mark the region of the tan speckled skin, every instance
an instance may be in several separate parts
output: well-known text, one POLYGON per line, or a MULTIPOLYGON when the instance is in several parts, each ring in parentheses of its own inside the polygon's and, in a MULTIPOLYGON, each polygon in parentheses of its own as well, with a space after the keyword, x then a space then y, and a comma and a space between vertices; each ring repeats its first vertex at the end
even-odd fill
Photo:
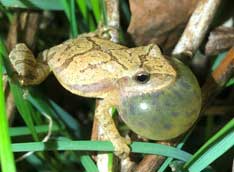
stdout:
POLYGON ((159 51, 155 45, 151 45, 143 47, 134 48, 130 49, 128 48, 104 39, 87 37, 77 39, 69 40, 62 44, 54 47, 48 50, 47 60, 50 67, 61 84, 70 91, 81 96, 104 98, 110 92, 117 87, 116 83, 120 78, 127 77, 131 77, 139 71, 144 70, 152 74, 155 73, 165 73, 175 75, 175 71, 162 56, 160 53, 154 51, 159 51))
POLYGON ((145 93, 150 93, 166 87, 174 82, 176 78, 176 72, 169 62, 165 59, 156 45, 151 44, 147 46, 133 48, 129 48, 100 38, 87 36, 69 40, 61 44, 46 50, 41 53, 37 59, 35 59, 31 51, 23 44, 17 44, 15 48, 10 53, 9 57, 21 83, 24 85, 40 84, 48 75, 52 71, 61 84, 68 90, 73 93, 82 96, 89 97, 100 98, 100 104, 95 112, 95 116, 99 121, 105 133, 115 147, 116 155, 122 158, 126 157, 130 151, 125 140, 120 136, 111 117, 110 118, 109 111, 110 107, 114 106, 119 108, 121 91, 130 91, 134 95, 145 93), (146 83, 147 84, 138 83, 133 79, 136 74, 143 71, 150 73, 150 82, 146 83), (128 80, 132 80, 132 82, 126 86, 125 81, 128 80))

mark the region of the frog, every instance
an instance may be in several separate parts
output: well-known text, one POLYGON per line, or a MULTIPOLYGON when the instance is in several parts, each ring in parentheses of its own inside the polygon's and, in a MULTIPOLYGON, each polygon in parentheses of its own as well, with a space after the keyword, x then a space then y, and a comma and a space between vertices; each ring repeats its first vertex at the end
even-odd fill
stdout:
POLYGON ((105 136, 110 140, 114 147, 115 155, 122 159, 126 158, 130 152, 129 141, 121 136, 110 114, 110 109, 115 106, 120 116, 129 128, 143 137, 155 140, 165 140, 174 138, 188 130, 195 122, 199 115, 201 103, 200 87, 195 77, 188 67, 181 62, 175 59, 171 59, 163 55, 159 47, 155 44, 130 48, 126 46, 115 43, 96 34, 85 34, 76 38, 70 39, 60 44, 43 51, 35 58, 32 51, 23 43, 18 43, 9 54, 9 58, 15 72, 16 77, 20 84, 24 86, 36 85, 41 83, 47 78, 50 73, 53 73, 61 85, 70 92, 76 95, 85 97, 96 98, 99 102, 95 110, 95 117, 103 130, 105 136), (180 114, 181 108, 185 110, 180 114), (177 100, 173 101, 174 97, 177 100))

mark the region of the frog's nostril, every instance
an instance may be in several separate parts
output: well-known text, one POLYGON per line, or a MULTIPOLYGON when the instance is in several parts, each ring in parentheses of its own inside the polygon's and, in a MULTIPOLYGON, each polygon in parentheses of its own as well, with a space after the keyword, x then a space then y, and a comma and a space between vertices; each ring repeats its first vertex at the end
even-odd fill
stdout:
POLYGON ((149 81, 150 79, 150 74, 146 72, 139 72, 141 73, 137 73, 134 77, 134 80, 139 83, 143 84, 149 81))

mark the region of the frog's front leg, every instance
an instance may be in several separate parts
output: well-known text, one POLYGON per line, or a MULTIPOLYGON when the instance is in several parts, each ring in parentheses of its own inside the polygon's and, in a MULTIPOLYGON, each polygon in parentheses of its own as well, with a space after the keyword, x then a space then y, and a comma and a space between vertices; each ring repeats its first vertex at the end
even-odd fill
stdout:
POLYGON ((49 67, 46 61, 45 55, 44 55, 46 51, 40 54, 38 58, 36 59, 31 51, 25 44, 21 43, 16 45, 14 49, 10 52, 9 57, 9 58, 14 69, 17 75, 17 79, 19 80, 22 85, 31 85, 40 84, 48 75, 50 71, 49 67))
POLYGON ((95 116, 97 119, 100 125, 103 130, 104 134, 112 143, 114 147, 115 151, 115 155, 122 159, 126 158, 129 154, 130 153, 130 149, 128 145, 128 141, 125 138, 121 137, 117 129, 109 111, 112 106, 113 106, 110 100, 108 99, 99 100, 99 101, 95 111, 95 116))

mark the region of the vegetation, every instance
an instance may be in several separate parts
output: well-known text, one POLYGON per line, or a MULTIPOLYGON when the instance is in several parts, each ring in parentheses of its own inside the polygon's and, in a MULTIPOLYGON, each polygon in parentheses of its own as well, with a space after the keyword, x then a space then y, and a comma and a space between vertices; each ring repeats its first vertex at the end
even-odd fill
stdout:
MULTIPOLYGON (((37 34, 36 45, 36 53, 71 37, 75 37, 84 32, 90 32, 95 30, 99 22, 104 22, 105 14, 104 2, 96 0, 51 0, 47 1, 35 0, 1 0, 0 3, 0 148, 1 172, 9 172, 22 171, 26 172, 33 171, 76 171, 97 172, 98 169, 92 157, 94 151, 102 151, 113 152, 113 147, 111 143, 107 141, 90 141, 94 106, 94 101, 89 99, 82 100, 73 96, 65 91, 61 91, 61 96, 57 95, 61 89, 52 77, 40 86, 36 87, 21 87, 14 79, 14 75, 8 60, 8 51, 6 47, 7 34, 10 26, 14 21, 15 15, 19 15, 21 11, 35 10, 43 15, 42 22, 37 34), (17 111, 11 114, 7 114, 7 110, 5 97, 9 96, 7 90, 13 95, 15 104, 17 111), (65 100, 73 99, 73 102, 70 101, 63 103, 63 95, 65 100), (17 161, 18 157, 23 160, 17 161), (59 90, 52 93, 54 89, 59 90), (56 84, 51 87, 51 83, 56 84), (8 86, 3 84, 7 82, 8 86), (16 6, 22 9, 15 8, 16 6)), ((168 157, 159 170, 160 172, 172 170, 167 166, 169 165, 177 169, 177 171, 184 171, 188 170, 193 172, 206 171, 214 171, 208 166, 218 158, 223 155, 229 154, 234 144, 234 119, 222 120, 222 126, 216 133, 212 133, 208 130, 215 125, 214 117, 202 118, 198 125, 205 125, 206 134, 199 138, 193 135, 191 130, 177 146, 176 148, 159 144, 143 142, 132 142, 131 147, 133 153, 137 153, 138 160, 145 154, 155 154, 168 157), (197 144, 193 144, 197 139, 197 144)), ((127 1, 120 0, 121 26, 122 33, 126 33, 126 28, 130 19, 130 14, 127 1)), ((214 63, 217 64, 223 56, 219 54, 214 63)), ((121 130, 126 131, 125 127, 122 123, 121 130)), ((219 169, 222 165, 213 164, 219 169)), ((227 87, 233 86, 233 83, 229 83, 227 87)), ((226 163, 221 158, 220 163, 226 163)), ((122 40, 124 40, 124 34, 122 34, 122 40)))

